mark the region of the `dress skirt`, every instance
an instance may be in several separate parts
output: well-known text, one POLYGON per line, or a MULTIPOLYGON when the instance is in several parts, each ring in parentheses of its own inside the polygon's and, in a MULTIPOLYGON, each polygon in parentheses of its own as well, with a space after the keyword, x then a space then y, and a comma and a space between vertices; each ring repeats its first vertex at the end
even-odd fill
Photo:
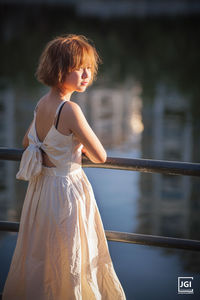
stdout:
POLYGON ((21 216, 19 233, 8 276, 4 288, 2 300, 99 300, 117 300, 126 299, 123 289, 116 274, 112 263, 101 217, 96 202, 91 185, 86 175, 81 166, 67 174, 54 168, 42 167, 42 172, 30 180, 25 198, 21 216))

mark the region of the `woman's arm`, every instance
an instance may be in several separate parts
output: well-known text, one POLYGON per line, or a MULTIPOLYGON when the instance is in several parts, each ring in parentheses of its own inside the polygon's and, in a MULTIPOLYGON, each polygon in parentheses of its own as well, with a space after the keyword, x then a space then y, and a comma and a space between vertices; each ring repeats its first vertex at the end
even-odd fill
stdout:
POLYGON ((103 146, 88 123, 79 105, 71 101, 67 103, 69 104, 64 106, 64 112, 63 114, 67 120, 68 125, 72 132, 78 137, 79 141, 83 144, 84 148, 83 147, 83 152, 92 162, 97 163, 103 163, 107 160, 107 155, 105 150, 103 146))
POLYGON ((27 148, 29 144, 28 135, 29 131, 33 121, 32 121, 23 139, 22 144, 24 148, 27 148))

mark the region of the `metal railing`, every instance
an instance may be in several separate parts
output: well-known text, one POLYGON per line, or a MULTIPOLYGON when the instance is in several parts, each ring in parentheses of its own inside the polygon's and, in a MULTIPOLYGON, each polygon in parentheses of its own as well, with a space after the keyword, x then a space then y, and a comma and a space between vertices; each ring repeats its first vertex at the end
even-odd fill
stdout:
MULTIPOLYGON (((139 234, 123 232, 111 231, 105 230, 105 232, 107 240, 112 241, 130 243, 144 245, 161 247, 172 248, 189 250, 196 251, 200 251, 200 241, 196 240, 181 239, 179 238, 164 237, 151 235, 139 234)), ((18 232, 19 230, 20 223, 18 222, 14 222, 0 221, 0 231, 7 231, 18 232)))
MULTIPOLYGON (((112 169, 116 169, 134 171, 144 172, 151 173, 157 173, 175 175, 200 176, 200 164, 198 163, 179 162, 175 161, 151 160, 153 159, 140 159, 120 158, 116 158, 108 157, 106 162, 101 164, 100 163, 96 164, 92 162, 84 155, 83 156, 82 163, 83 167, 105 168, 112 169)), ((23 150, 19 149, 15 149, 3 148, 0 147, 0 160, 5 160, 20 161, 23 151, 23 150)))
MULTIPOLYGON (((96 164, 90 161, 87 157, 83 155, 82 164, 83 167, 105 168, 144 172, 177 175, 197 176, 200 177, 200 164, 196 163, 177 162, 169 161, 164 161, 143 159, 139 159, 117 158, 108 157, 106 162, 102 164, 96 164)), ((143 245, 163 247, 189 250, 196 251, 200 251, 200 241, 198 240, 182 239, 178 238, 164 237, 152 235, 139 234, 123 232, 111 231, 105 231, 107 240, 120 242, 133 243, 143 245)), ((22 149, 17 149, 0 148, 0 160, 5 160, 20 161, 23 151, 22 149)), ((0 221, 0 231, 10 231, 17 232, 19 229, 20 223, 16 222, 10 222, 0 221)))

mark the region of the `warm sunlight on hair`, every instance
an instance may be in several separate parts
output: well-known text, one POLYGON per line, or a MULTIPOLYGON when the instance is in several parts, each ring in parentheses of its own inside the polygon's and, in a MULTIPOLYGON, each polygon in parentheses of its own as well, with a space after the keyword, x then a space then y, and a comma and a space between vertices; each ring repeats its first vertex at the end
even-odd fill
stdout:
POLYGON ((49 86, 57 86, 63 83, 67 74, 70 72, 80 68, 81 67, 91 67, 91 79, 89 84, 91 84, 95 78, 98 70, 98 65, 101 61, 101 60, 94 46, 89 41, 85 36, 81 35, 69 34, 70 35, 61 36, 57 37, 48 43, 43 52, 40 58, 39 64, 36 73, 36 78, 41 82, 49 86))

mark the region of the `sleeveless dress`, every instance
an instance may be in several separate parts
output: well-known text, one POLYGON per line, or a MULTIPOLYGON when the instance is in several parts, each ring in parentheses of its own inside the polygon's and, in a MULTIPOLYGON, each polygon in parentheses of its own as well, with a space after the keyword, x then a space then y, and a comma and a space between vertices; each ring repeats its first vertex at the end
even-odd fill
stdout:
MULTIPOLYGON (((81 150, 83 146, 73 133, 66 135, 61 134, 53 124, 42 143, 38 139, 35 126, 36 112, 35 109, 33 122, 28 133, 29 145, 23 153, 17 178, 29 181, 27 191, 22 210, 19 231, 16 246, 3 292, 2 300, 101 300, 116 300, 127 299, 113 266, 101 218, 90 182, 82 168, 81 162, 82 154, 81 150), (46 167, 42 165, 42 157, 41 148, 46 154, 55 167, 46 167)), ((63 102, 57 107, 56 118, 63 102)))

